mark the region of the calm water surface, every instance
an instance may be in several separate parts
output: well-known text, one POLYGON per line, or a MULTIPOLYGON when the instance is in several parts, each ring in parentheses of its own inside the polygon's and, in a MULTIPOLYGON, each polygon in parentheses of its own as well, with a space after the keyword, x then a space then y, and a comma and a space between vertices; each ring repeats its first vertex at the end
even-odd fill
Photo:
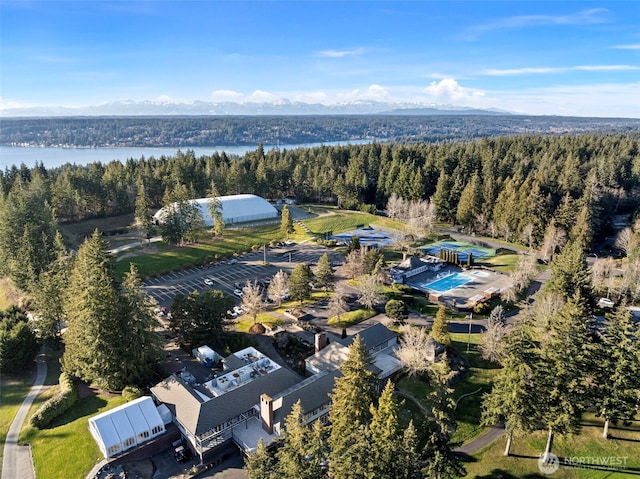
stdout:
MULTIPOLYGON (((147 147, 101 148, 64 148, 42 147, 22 147, 0 146, 0 170, 23 164, 29 167, 41 162, 47 168, 54 168, 69 163, 79 165, 84 165, 95 162, 107 163, 116 160, 123 162, 131 158, 135 159, 165 156, 175 156, 178 150, 185 152, 189 149, 194 151, 196 156, 210 155, 216 152, 220 153, 224 151, 228 155, 243 155, 248 152, 257 150, 258 145, 251 145, 247 146, 208 146, 159 148, 147 147)), ((370 139, 338 142, 314 143, 287 145, 280 145, 280 149, 294 149, 300 147, 311 147, 325 145, 364 144, 372 142, 370 139)), ((275 149, 277 145, 263 145, 264 151, 275 149)))

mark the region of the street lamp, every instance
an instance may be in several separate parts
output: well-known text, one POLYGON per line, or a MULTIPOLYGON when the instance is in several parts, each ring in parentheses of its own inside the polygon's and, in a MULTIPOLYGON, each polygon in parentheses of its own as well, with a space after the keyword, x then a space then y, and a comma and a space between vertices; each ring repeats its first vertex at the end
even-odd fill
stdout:
POLYGON ((470 340, 472 328, 472 322, 471 324, 472 318, 472 312, 465 317, 469 319, 468 339, 468 340, 466 352, 469 353, 470 349, 470 340))

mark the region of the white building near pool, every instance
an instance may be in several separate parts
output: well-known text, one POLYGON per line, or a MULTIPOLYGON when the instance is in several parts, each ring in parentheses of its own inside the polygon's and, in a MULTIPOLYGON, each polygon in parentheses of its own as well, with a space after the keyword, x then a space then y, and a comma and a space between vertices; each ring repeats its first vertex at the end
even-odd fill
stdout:
MULTIPOLYGON (((276 208, 263 198, 252 194, 241 194, 239 195, 221 196, 217 198, 220 203, 222 216, 226 225, 256 221, 273 218, 277 218, 279 214, 276 208)), ((206 226, 211 227, 214 222, 209 210, 212 198, 200 198, 189 201, 198 207, 206 226)), ((154 214, 154 219, 158 224, 163 223, 169 211, 177 209, 179 203, 173 203, 162 208, 154 214)))

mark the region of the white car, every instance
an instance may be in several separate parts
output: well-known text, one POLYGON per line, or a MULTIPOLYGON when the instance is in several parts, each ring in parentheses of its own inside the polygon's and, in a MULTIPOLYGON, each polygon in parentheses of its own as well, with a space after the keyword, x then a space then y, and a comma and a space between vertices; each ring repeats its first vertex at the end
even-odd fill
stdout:
POLYGON ((232 265, 238 263, 238 260, 234 258, 230 260, 229 259, 228 264, 232 265))
POLYGON ((615 306, 615 303, 611 300, 607 298, 600 298, 598 302, 599 307, 604 308, 604 307, 611 308, 615 306))
POLYGON ((205 278, 204 281, 205 285, 209 286, 213 286, 213 284, 214 284, 212 280, 208 278, 205 278))
POLYGON ((243 295, 243 291, 239 289, 235 289, 233 293, 235 295, 239 297, 242 297, 243 295))

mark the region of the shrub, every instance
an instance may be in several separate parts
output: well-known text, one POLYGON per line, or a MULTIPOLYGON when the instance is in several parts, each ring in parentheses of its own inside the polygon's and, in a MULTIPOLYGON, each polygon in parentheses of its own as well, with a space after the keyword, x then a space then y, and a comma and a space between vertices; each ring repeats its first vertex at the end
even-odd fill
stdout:
POLYGON ((60 416, 74 405, 78 399, 77 391, 70 376, 63 372, 59 378, 59 389, 58 393, 43 404, 30 419, 30 424, 36 428, 41 429, 49 425, 52 421, 60 416))
POLYGON ((122 396, 126 401, 130 401, 139 398, 143 396, 143 391, 136 387, 132 386, 126 386, 122 391, 122 396))

